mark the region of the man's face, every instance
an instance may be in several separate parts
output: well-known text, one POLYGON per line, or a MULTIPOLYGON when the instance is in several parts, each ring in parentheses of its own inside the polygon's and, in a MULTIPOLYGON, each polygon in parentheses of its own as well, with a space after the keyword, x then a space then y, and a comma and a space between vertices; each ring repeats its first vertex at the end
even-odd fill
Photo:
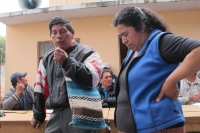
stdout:
POLYGON ((102 74, 104 75, 103 76, 101 80, 100 78, 100 82, 105 88, 109 88, 112 84, 112 77, 111 73, 107 72, 106 72, 102 74))
POLYGON ((25 88, 28 84, 27 80, 24 75, 22 78, 21 76, 21 80, 19 77, 18 82, 19 83, 20 83, 24 84, 25 88))
POLYGON ((71 42, 72 38, 73 40, 73 34, 75 33, 72 33, 67 29, 65 24, 56 24, 58 25, 53 25, 51 31, 51 37, 54 43, 56 48, 58 47, 64 50, 68 47, 71 42))

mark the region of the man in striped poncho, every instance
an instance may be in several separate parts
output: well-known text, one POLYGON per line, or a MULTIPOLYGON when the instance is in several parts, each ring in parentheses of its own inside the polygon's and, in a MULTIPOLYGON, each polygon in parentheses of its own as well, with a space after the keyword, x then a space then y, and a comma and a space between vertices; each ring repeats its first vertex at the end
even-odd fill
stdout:
POLYGON ((103 67, 99 54, 90 47, 85 45, 78 44, 73 38, 74 34, 74 31, 70 22, 62 17, 55 17, 50 21, 49 25, 50 35, 55 45, 55 49, 46 53, 44 57, 41 60, 39 65, 35 88, 34 89, 34 96, 35 100, 33 108, 33 118, 31 121, 31 125, 35 128, 39 128, 40 124, 44 121, 46 116, 45 112, 45 108, 53 108, 54 110, 47 124, 46 128, 45 133, 91 133, 96 131, 78 129, 68 125, 72 118, 72 115, 69 104, 64 76, 64 74, 70 78, 75 82, 83 86, 87 86, 89 88, 95 87, 98 83, 103 67))

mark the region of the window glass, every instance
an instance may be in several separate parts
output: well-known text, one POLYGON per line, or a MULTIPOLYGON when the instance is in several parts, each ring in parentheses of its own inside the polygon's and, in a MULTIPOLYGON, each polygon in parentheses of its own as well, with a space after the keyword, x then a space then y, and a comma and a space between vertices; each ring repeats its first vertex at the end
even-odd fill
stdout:
POLYGON ((42 43, 39 43, 39 56, 43 56, 44 54, 44 43, 40 42, 42 43))
POLYGON ((46 52, 44 54, 51 50, 53 47, 53 46, 52 42, 46 42, 45 44, 45 48, 44 52, 46 52))
MULTIPOLYGON (((54 43, 51 41, 39 41, 38 44, 38 64, 41 58, 42 60, 42 58, 46 53, 54 48, 54 43)), ((75 38, 76 42, 80 43, 80 38, 75 38)))

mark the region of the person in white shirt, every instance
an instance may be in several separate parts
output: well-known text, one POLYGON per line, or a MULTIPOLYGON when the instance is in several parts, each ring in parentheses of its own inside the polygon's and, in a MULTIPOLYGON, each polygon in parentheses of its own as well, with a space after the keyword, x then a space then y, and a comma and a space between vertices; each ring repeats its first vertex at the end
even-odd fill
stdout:
POLYGON ((197 73, 194 74, 182 80, 181 79, 181 83, 179 95, 179 99, 182 103, 183 105, 187 105, 196 103, 200 102, 200 79, 197 74, 197 73))

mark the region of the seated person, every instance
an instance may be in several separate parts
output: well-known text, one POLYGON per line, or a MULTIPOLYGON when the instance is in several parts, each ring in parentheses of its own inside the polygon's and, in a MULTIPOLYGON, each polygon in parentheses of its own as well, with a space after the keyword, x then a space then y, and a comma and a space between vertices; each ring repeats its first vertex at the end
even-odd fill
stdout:
POLYGON ((27 80, 25 77, 27 74, 28 73, 24 73, 16 72, 11 75, 10 79, 12 86, 9 90, 5 93, 2 105, 4 110, 32 110, 33 102, 33 98, 34 92, 33 88, 28 85, 27 80))
POLYGON ((112 82, 115 83, 116 83, 117 79, 117 76, 113 74, 113 73, 109 64, 107 63, 103 63, 103 69, 107 69, 111 71, 112 77, 112 82))
POLYGON ((111 107, 115 107, 116 98, 115 95, 115 85, 112 81, 112 75, 110 70, 104 69, 100 78, 100 83, 97 87, 98 90, 101 96, 102 102, 102 107, 104 108, 111 107))
POLYGON ((181 79, 181 84, 179 96, 179 101, 180 99, 183 105, 196 103, 199 102, 200 102, 200 80, 197 75, 196 73, 192 75, 182 80, 181 79))

